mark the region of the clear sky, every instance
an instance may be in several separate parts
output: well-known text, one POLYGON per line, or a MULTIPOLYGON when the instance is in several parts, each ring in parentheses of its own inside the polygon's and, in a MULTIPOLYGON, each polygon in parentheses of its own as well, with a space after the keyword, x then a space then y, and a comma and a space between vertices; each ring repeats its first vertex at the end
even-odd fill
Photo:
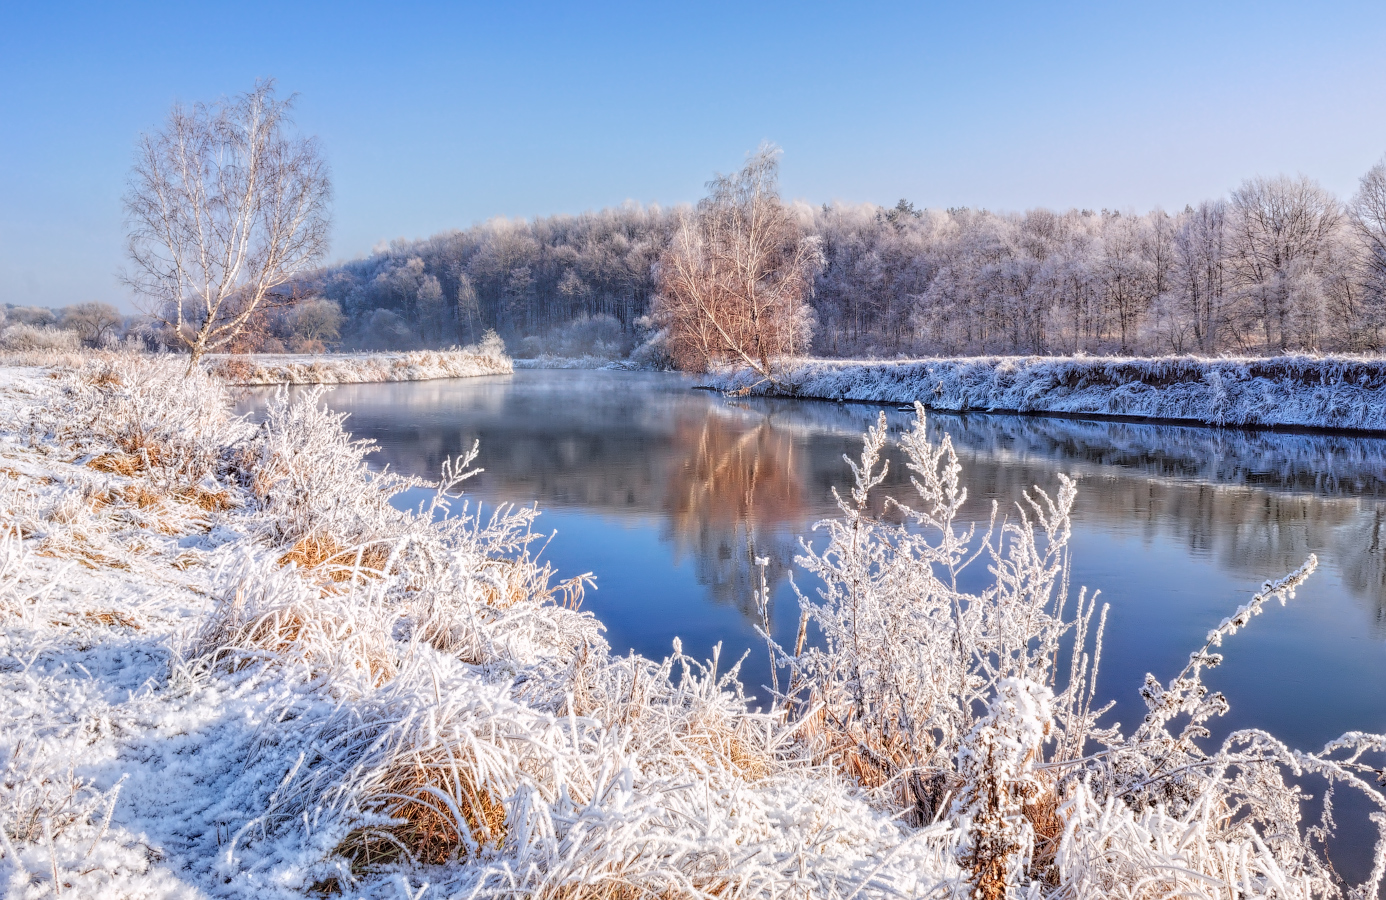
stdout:
POLYGON ((5 0, 0 24, 0 303, 55 305, 98 299, 130 306, 114 275, 124 254, 121 197, 137 134, 159 127, 173 101, 209 100, 248 89, 257 77, 272 76, 297 98, 297 124, 320 137, 335 179, 333 258, 354 257, 391 238, 423 236, 491 218, 573 213, 631 200, 669 205, 697 200, 712 173, 731 170, 763 139, 783 146, 782 187, 794 199, 892 204, 902 196, 922 206, 1168 208, 1224 194, 1248 176, 1283 172, 1312 175, 1342 197, 1386 150, 1386 2, 901 3, 378 4, 260 2, 78 5, 5 0))

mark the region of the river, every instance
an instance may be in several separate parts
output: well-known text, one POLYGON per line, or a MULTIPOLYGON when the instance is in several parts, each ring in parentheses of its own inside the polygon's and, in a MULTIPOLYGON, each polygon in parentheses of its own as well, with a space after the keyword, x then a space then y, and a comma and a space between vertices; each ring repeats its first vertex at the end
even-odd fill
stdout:
MULTIPOLYGON (((1274 606, 1224 645, 1225 663, 1205 680, 1228 697, 1232 710, 1214 729, 1262 727, 1294 746, 1312 749, 1348 730, 1386 732, 1386 550, 1386 439, 974 414, 930 414, 931 436, 951 435, 970 497, 963 516, 985 522, 994 499, 1005 515, 1030 485, 1056 490, 1060 472, 1079 479, 1073 522, 1071 583, 1097 590, 1111 606, 1098 693, 1118 702, 1107 720, 1133 727, 1145 712, 1137 691, 1148 671, 1167 682, 1213 627, 1270 578, 1279 577, 1316 552, 1320 568, 1287 607, 1274 606)), ((859 454, 861 433, 883 409, 893 432, 907 428, 914 414, 879 405, 734 398, 697 390, 677 375, 596 371, 523 370, 509 376, 338 387, 325 396, 329 407, 349 414, 348 429, 380 445, 372 460, 397 472, 435 478, 443 461, 480 441, 482 474, 466 484, 474 502, 539 504, 543 530, 555 532, 545 552, 562 576, 592 571, 599 587, 583 604, 603 622, 613 651, 662 658, 677 636, 688 654, 705 658, 720 641, 724 662, 748 654, 742 672, 748 693, 764 695, 769 673, 764 646, 754 633, 753 556, 769 557, 775 635, 791 644, 799 615, 790 582, 798 540, 835 510, 832 488, 848 489, 851 475, 841 456, 859 454)), ((911 490, 900 456, 892 447, 890 474, 880 491, 908 501, 911 490)), ((242 404, 251 410, 265 399, 259 391, 242 404)))

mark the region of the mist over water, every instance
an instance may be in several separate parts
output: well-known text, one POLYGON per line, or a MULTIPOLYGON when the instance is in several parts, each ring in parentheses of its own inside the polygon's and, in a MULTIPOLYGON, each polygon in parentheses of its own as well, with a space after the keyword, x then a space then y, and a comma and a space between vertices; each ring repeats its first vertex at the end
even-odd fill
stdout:
MULTIPOLYGON (((1312 749, 1348 730, 1386 731, 1386 551, 1382 545, 1386 490, 1386 439, 1287 434, 1009 416, 930 414, 930 437, 949 435, 958 451, 969 496, 963 516, 986 526, 994 500, 1001 515, 1015 515, 1015 502, 1034 485, 1053 491, 1060 472, 1077 477, 1070 590, 1098 589, 1110 608, 1097 695, 1118 701, 1106 721, 1133 728, 1145 712, 1137 692, 1147 672, 1168 681, 1210 630, 1270 578, 1280 577, 1317 552, 1321 566, 1286 608, 1275 606, 1224 645, 1226 662, 1205 680, 1228 696, 1232 712, 1213 724, 1218 737, 1235 728, 1263 727, 1293 746, 1312 749)), ((648 373, 526 370, 513 375, 446 381, 341 386, 324 396, 356 435, 379 442, 375 464, 431 479, 443 463, 480 440, 482 473, 467 483, 473 502, 539 504, 541 528, 557 532, 545 552, 563 575, 594 571, 599 588, 583 604, 605 624, 612 650, 663 658, 677 636, 689 654, 706 658, 720 641, 724 665, 749 652, 741 672, 749 693, 764 697, 770 674, 764 645, 755 632, 753 558, 767 556, 774 599, 772 625, 778 640, 792 645, 799 615, 789 580, 800 536, 813 540, 813 523, 836 512, 832 490, 849 488, 851 475, 841 456, 859 454, 861 433, 883 409, 893 432, 908 428, 914 413, 864 404, 729 398, 698 390, 680 376, 648 373)), ((913 493, 900 454, 891 448, 889 474, 874 502, 879 513, 888 494, 908 504, 913 493)), ((970 569, 971 589, 989 579, 984 557, 970 569)), ((266 396, 257 392, 242 405, 253 411, 266 396)))

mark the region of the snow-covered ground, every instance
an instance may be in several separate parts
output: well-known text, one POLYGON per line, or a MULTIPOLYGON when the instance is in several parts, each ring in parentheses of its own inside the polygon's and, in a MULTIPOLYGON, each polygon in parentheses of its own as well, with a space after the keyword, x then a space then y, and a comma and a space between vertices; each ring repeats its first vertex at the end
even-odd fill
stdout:
POLYGON ((578 369, 635 368, 633 365, 609 358, 590 355, 578 357, 562 357, 545 354, 537 357, 514 359, 513 364, 516 369, 578 369))
POLYGON ((1386 432, 1386 358, 1285 356, 1272 358, 1086 358, 1008 357, 950 358, 886 361, 796 360, 785 365, 777 383, 764 380, 748 369, 706 375, 704 385, 725 390, 819 398, 914 404, 937 410, 1051 413, 1085 416, 1113 416, 1237 426, 1290 426, 1386 432))
POLYGON ((914 893, 958 878, 950 827, 910 831, 827 772, 775 761, 784 730, 773 717, 748 713, 736 683, 679 655, 660 663, 610 657, 596 621, 574 609, 581 585, 552 585, 548 568, 528 555, 534 512, 507 509, 469 516, 454 497, 454 519, 395 512, 386 501, 404 482, 366 471, 360 447, 311 399, 275 404, 260 429, 229 417, 230 400, 211 377, 183 379, 181 362, 132 358, 63 374, 14 368, 0 371, 0 643, 0 756, 8 765, 0 792, 0 882, 13 897, 304 897, 329 888, 354 896, 422 896, 570 894, 701 894, 738 877, 766 895, 814 886, 823 896, 878 895, 886 884, 914 893))
POLYGON ((538 529, 533 509, 477 510, 460 499, 468 459, 446 466, 432 501, 405 513, 387 501, 410 481, 373 471, 316 390, 274 400, 259 427, 232 417, 225 382, 202 371, 185 378, 180 360, 112 356, 72 370, 0 369, 0 882, 7 897, 605 897, 1105 897, 1110 896, 1323 897, 1339 890, 1305 832, 1292 779, 1318 776, 1367 793, 1383 737, 1352 734, 1317 753, 1297 753, 1254 731, 1202 750, 1198 724, 1226 707, 1198 681, 1215 648, 1273 599, 1284 600, 1314 565, 1266 588, 1225 622, 1174 680, 1144 685, 1150 715, 1128 736, 1100 727, 1089 685, 1096 604, 1064 597, 1071 482, 1032 503, 1033 527, 1012 522, 981 546, 953 527, 957 457, 918 428, 900 439, 920 479, 920 532, 860 518, 885 430, 873 431, 827 549, 802 561, 826 587, 803 605, 823 643, 782 655, 797 700, 750 712, 732 668, 673 654, 662 662, 611 655, 595 619, 579 610, 584 579, 559 584, 531 550, 538 529), (984 595, 959 595, 936 576, 984 549, 999 579, 984 595), (1075 649, 1060 666, 1059 642, 1075 649))
POLYGON ((318 355, 298 354, 259 354, 210 357, 207 362, 208 368, 231 383, 241 385, 304 384, 334 384, 413 381, 505 374, 513 371, 510 359, 501 352, 482 353, 465 350, 358 353, 318 355))

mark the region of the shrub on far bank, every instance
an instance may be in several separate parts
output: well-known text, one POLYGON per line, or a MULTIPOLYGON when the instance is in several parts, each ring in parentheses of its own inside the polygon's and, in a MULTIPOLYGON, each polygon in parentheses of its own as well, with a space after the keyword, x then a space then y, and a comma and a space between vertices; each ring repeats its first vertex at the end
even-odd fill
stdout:
POLYGON ((21 323, 7 325, 0 333, 0 350, 17 352, 50 350, 63 351, 77 351, 81 345, 77 332, 64 330, 48 325, 34 325, 21 323))

